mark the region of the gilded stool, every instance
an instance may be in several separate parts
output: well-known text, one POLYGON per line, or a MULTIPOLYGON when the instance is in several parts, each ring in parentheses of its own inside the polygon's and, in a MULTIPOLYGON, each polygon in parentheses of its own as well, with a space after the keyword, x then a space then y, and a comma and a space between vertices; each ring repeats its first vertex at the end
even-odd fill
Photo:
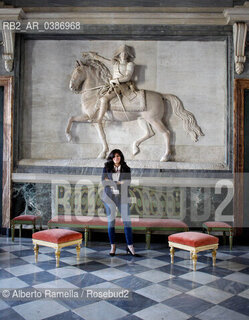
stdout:
POLYGON ((190 251, 190 256, 193 261, 193 268, 196 272, 197 253, 201 251, 212 250, 213 266, 215 266, 216 262, 216 251, 218 248, 218 238, 214 236, 198 232, 182 232, 178 233, 168 236, 168 243, 170 248, 171 262, 173 265, 174 261, 174 254, 175 248, 190 251))
POLYGON ((210 221, 203 223, 203 227, 208 233, 209 234, 212 232, 219 232, 219 231, 223 232, 224 245, 226 242, 226 233, 230 234, 229 235, 229 240, 230 250, 232 250, 233 236, 233 230, 232 226, 224 222, 214 221, 210 221))
POLYGON ((79 232, 74 231, 70 230, 60 229, 50 229, 48 230, 40 231, 33 234, 32 236, 33 244, 34 244, 35 262, 39 261, 38 260, 38 255, 39 245, 44 246, 51 247, 55 249, 56 264, 56 267, 59 267, 59 263, 60 255, 61 248, 69 246, 76 245, 77 259, 78 261, 80 257, 80 246, 82 242, 82 234, 79 232))

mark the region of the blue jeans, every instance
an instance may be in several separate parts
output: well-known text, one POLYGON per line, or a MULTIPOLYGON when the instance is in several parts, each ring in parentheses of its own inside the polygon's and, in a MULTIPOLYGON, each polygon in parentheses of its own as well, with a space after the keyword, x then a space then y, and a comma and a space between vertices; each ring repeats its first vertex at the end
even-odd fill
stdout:
POLYGON ((121 215, 124 225, 124 229, 127 245, 132 245, 133 243, 132 230, 131 225, 131 221, 129 215, 129 204, 127 203, 121 203, 120 198, 119 196, 112 196, 112 201, 108 201, 108 203, 104 202, 104 204, 108 220, 108 234, 111 245, 115 243, 115 220, 116 206, 121 214, 121 215))

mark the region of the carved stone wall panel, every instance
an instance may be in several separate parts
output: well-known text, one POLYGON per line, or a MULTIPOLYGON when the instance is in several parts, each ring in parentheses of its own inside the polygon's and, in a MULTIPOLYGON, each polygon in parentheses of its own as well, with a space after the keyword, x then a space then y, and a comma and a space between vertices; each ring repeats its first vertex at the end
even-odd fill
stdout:
MULTIPOLYGON (((171 141, 175 154, 173 160, 178 161, 199 163, 206 162, 225 165, 226 143, 225 133, 226 123, 227 94, 226 90, 227 76, 226 62, 227 52, 227 45, 225 40, 209 41, 125 41, 134 47, 136 52, 136 81, 139 88, 175 94, 180 98, 188 110, 194 113, 199 124, 205 135, 197 144, 193 143, 183 130, 181 121, 173 116, 171 110, 165 106, 168 112, 165 116, 165 120, 172 134, 171 141)), ((101 145, 96 136, 95 128, 90 124, 80 124, 73 127, 73 134, 76 138, 71 144, 67 142, 64 132, 69 115, 75 115, 80 114, 80 96, 72 93, 68 88, 70 77, 74 67, 75 60, 80 58, 82 51, 96 51, 107 57, 111 56, 116 47, 123 42, 119 41, 78 41, 56 40, 44 41, 28 40, 25 45, 24 92, 22 109, 25 114, 22 125, 23 130, 21 143, 22 159, 82 159, 93 158, 101 151, 101 145)), ((153 155, 161 154, 162 144, 161 136, 157 134, 140 146, 141 151, 135 158, 132 154, 131 145, 135 137, 139 138, 144 133, 133 123, 105 123, 105 129, 110 148, 120 147, 125 154, 128 160, 156 160, 153 155), (130 134, 124 139, 126 132, 130 134)))

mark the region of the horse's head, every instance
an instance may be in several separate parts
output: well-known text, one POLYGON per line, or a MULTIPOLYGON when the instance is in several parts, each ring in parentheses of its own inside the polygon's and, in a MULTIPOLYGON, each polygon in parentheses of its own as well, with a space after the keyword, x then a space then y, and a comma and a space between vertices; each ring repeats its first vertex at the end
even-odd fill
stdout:
POLYGON ((86 78, 86 73, 84 69, 84 66, 82 62, 77 60, 76 63, 76 65, 71 77, 69 85, 69 89, 74 92, 76 93, 80 93, 82 89, 82 86, 86 78))

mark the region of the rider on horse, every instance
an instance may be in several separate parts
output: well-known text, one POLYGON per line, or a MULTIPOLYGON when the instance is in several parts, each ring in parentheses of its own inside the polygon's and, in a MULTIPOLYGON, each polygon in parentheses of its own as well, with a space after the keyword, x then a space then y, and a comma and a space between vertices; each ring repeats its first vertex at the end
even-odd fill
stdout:
POLYGON ((132 47, 125 45, 121 45, 115 52, 112 60, 110 60, 100 56, 96 53, 90 52, 91 57, 94 59, 104 63, 105 64, 112 64, 113 73, 112 78, 110 81, 110 86, 106 87, 100 91, 99 108, 98 116, 96 121, 101 121, 107 110, 109 105, 110 100, 117 96, 121 103, 124 109, 120 96, 121 95, 129 94, 132 90, 133 94, 136 91, 134 83, 131 80, 134 71, 135 65, 133 61, 135 57, 132 47))

